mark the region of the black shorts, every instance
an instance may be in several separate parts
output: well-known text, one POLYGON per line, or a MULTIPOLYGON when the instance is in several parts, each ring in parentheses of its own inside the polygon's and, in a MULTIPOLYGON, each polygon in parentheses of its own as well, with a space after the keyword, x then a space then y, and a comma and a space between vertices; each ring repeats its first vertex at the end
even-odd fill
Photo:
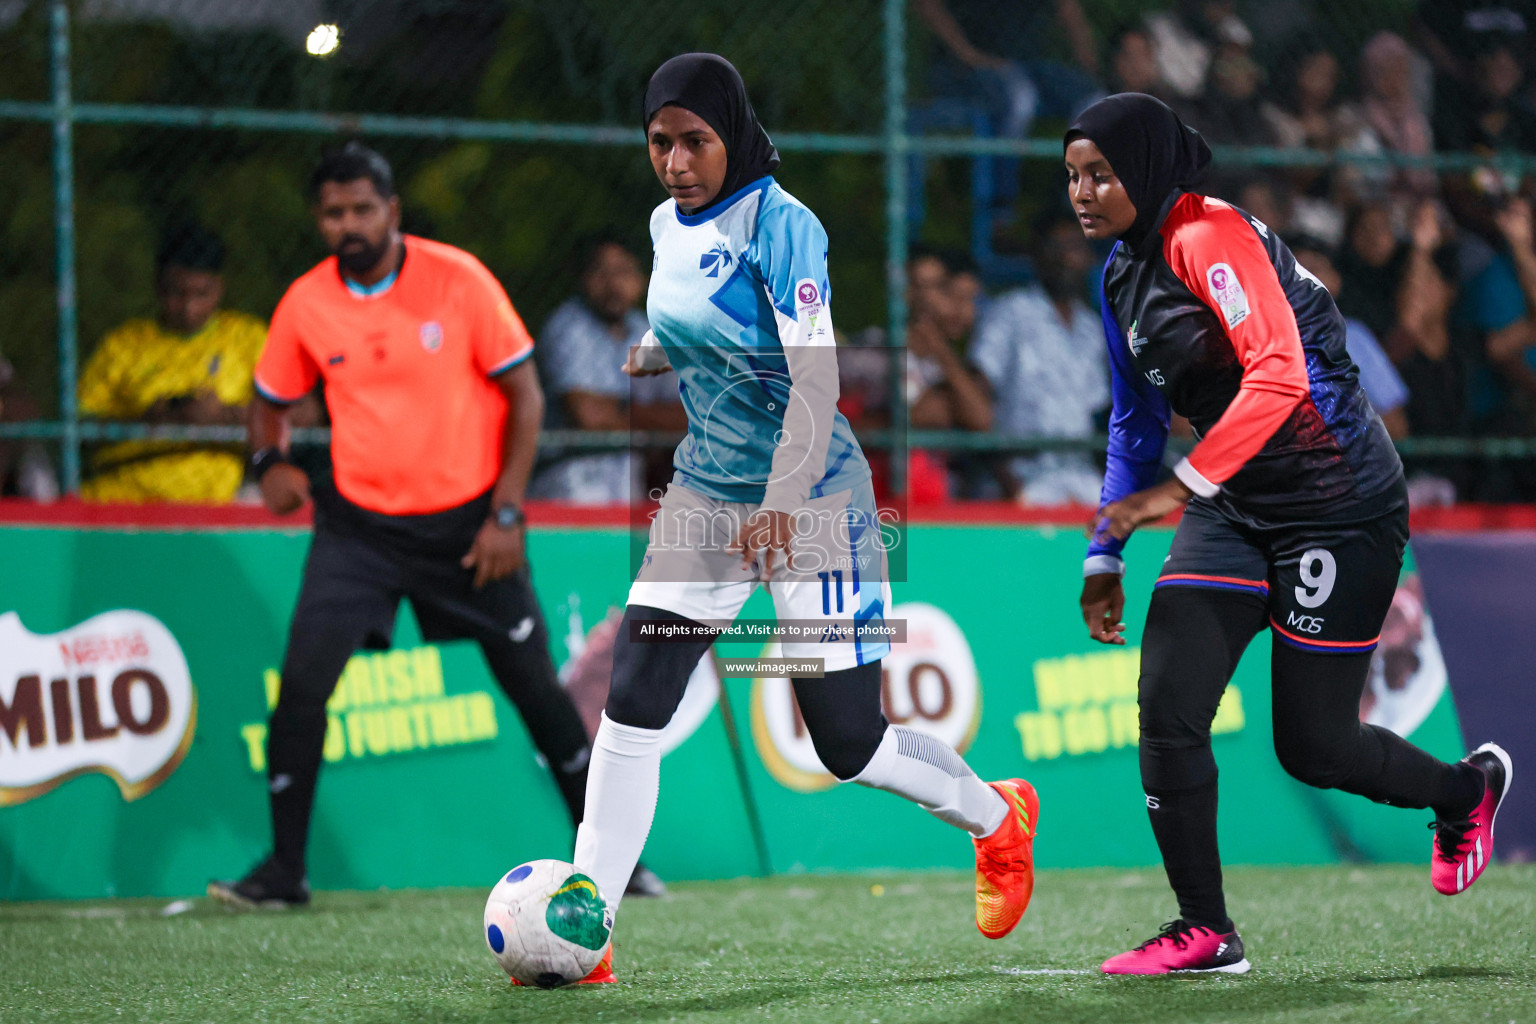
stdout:
POLYGON ((394 516, 371 512, 345 500, 331 487, 319 485, 315 493, 315 529, 294 618, 294 629, 348 635, 366 649, 385 649, 390 643, 400 599, 409 598, 424 639, 429 642, 510 637, 519 643, 543 623, 527 566, 510 576, 473 588, 474 570, 459 565, 489 513, 489 493, 460 506, 430 515, 394 516))
POLYGON ((1399 489, 1361 506, 1355 515, 1339 520, 1287 523, 1237 522, 1198 497, 1188 505, 1155 587, 1197 586, 1259 596, 1267 603, 1271 628, 1277 640, 1303 650, 1319 653, 1356 653, 1373 651, 1398 584, 1408 533, 1408 510, 1405 496, 1399 489))

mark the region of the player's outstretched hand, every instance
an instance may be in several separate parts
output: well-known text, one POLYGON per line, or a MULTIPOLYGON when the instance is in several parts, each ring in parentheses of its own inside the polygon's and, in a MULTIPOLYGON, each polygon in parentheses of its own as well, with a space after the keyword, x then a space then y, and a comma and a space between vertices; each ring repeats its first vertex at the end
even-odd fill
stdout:
POLYGON ((727 550, 741 555, 743 568, 749 567, 759 551, 764 552, 760 578, 766 583, 773 576, 777 552, 782 552, 785 566, 790 566, 792 555, 790 545, 792 537, 791 518, 787 512, 760 509, 753 513, 739 529, 735 538, 728 546, 727 550))
POLYGON ((1105 536, 1124 541, 1140 526, 1159 520, 1184 506, 1193 496, 1193 492, 1176 477, 1105 506, 1098 511, 1092 533, 1097 538, 1105 536))
POLYGON ((461 567, 475 570, 473 587, 478 590, 490 582, 507 577, 526 565, 525 540, 525 528, 520 524, 507 530, 488 520, 479 530, 469 552, 461 559, 461 567))
POLYGON ((1086 576, 1080 600, 1080 608, 1091 637, 1102 644, 1125 645, 1124 631, 1125 627, 1122 617, 1125 601, 1121 577, 1117 574, 1110 573, 1086 576))
POLYGON ((287 515, 299 510, 310 498, 310 482, 305 472, 297 466, 287 463, 276 463, 261 476, 260 489, 264 506, 275 515, 287 515))

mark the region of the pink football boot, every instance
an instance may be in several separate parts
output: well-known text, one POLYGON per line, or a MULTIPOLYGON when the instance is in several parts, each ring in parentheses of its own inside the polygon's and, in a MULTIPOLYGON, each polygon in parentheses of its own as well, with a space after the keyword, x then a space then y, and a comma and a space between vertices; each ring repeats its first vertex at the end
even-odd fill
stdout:
POLYGON ((1429 827, 1436 831, 1431 864, 1431 877, 1435 890, 1446 895, 1454 895, 1465 890, 1479 877, 1491 858, 1494 838, 1493 830, 1495 817, 1512 779, 1512 765, 1509 755, 1497 744, 1487 743, 1473 751, 1462 762, 1480 769, 1486 781, 1484 796, 1467 819, 1451 821, 1438 817, 1429 827))
POLYGON ((1243 974, 1250 970, 1251 965, 1245 957, 1242 940, 1235 931, 1220 933, 1207 927, 1192 926, 1180 919, 1164 925, 1157 936, 1128 951, 1110 958, 1101 965, 1101 972, 1108 974, 1148 975, 1209 972, 1243 974))

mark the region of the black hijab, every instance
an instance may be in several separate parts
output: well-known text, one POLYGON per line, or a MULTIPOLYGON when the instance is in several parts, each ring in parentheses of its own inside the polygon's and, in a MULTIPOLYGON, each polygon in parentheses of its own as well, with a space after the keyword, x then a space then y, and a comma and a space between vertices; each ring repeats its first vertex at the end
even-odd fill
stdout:
POLYGON ((1125 188, 1138 213, 1135 223, 1121 236, 1133 249, 1145 238, 1163 214, 1163 207, 1173 193, 1195 190, 1211 160, 1211 151, 1200 134, 1184 124, 1177 114, 1162 101, 1141 93, 1120 93, 1094 103, 1077 118, 1065 134, 1064 146, 1081 137, 1089 139, 1100 149, 1125 188))
POLYGON ((758 121, 739 73, 731 63, 718 55, 706 53, 687 53, 668 60, 651 77, 643 103, 643 128, 647 128, 659 109, 668 105, 679 106, 699 116, 719 135, 727 150, 727 173, 719 193, 708 203, 692 212, 699 213, 730 197, 746 185, 774 171, 781 161, 768 135, 758 121))

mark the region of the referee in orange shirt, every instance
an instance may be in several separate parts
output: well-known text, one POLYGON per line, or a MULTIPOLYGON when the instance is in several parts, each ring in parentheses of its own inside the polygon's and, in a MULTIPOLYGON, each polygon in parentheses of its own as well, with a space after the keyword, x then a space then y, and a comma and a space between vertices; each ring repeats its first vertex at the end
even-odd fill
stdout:
MULTIPOLYGON (((284 907, 308 903, 305 850, 327 723, 325 706, 347 661, 358 648, 387 648, 401 597, 409 598, 426 640, 474 639, 549 765, 574 822, 581 819, 590 748, 580 717, 557 679, 525 555, 524 490, 534 460, 544 403, 532 360, 533 341, 500 284, 476 258, 460 249, 400 233, 400 206, 389 165, 379 154, 355 142, 325 157, 311 177, 310 192, 320 231, 333 255, 294 282, 276 309, 255 374, 257 395, 249 414, 250 464, 268 510, 282 516, 314 498, 315 526, 266 740, 274 851, 239 882, 212 882, 208 895, 235 906, 284 907), (323 379, 332 422, 333 481, 315 485, 287 457, 287 410, 323 379)), ((631 888, 658 889, 654 874, 638 872, 631 888)))

